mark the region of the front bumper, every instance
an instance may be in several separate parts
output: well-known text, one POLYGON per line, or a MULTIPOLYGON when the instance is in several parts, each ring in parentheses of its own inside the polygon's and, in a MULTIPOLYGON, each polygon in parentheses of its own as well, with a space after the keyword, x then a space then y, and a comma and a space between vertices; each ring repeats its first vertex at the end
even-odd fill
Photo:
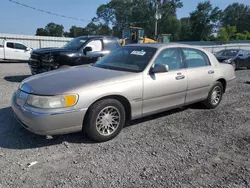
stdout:
POLYGON ((51 70, 51 67, 37 67, 29 66, 30 68, 31 74, 33 75, 46 72, 51 70))
POLYGON ((13 94, 12 101, 12 107, 14 114, 16 118, 23 127, 32 132, 39 135, 58 135, 71 133, 76 132, 78 132, 82 130, 83 120, 86 113, 87 109, 73 109, 69 110, 59 111, 58 110, 53 112, 52 111, 46 112, 46 110, 43 110, 43 112, 40 110, 37 111, 28 107, 24 105, 22 106, 18 104, 17 105, 16 94, 13 94))

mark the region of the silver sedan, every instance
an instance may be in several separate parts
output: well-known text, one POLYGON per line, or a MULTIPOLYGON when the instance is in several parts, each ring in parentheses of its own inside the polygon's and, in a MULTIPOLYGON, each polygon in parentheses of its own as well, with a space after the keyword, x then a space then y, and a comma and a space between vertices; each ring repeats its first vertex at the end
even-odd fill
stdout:
POLYGON ((17 119, 26 129, 37 134, 44 135, 55 135, 81 131, 85 131, 90 138, 96 141, 106 141, 114 138, 128 121, 171 109, 187 105, 192 103, 201 102, 207 108, 216 108, 220 103, 225 92, 232 87, 235 82, 235 73, 232 66, 227 64, 220 64, 214 55, 200 48, 178 44, 135 44, 118 48, 92 65, 74 67, 60 70, 53 71, 30 77, 23 81, 17 91, 13 94, 12 103, 12 108, 17 119))

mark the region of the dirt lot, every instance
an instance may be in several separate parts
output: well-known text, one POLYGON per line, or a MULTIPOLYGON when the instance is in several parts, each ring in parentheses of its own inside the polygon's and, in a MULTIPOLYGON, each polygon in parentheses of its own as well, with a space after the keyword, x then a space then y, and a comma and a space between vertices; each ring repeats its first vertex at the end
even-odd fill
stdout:
POLYGON ((105 143, 93 143, 79 133, 61 136, 51 140, 30 133, 20 126, 14 119, 10 105, 11 95, 25 77, 29 76, 29 70, 27 64, 0 64, 0 170, 0 187, 127 187, 234 187, 250 187, 250 70, 237 70, 237 85, 233 90, 225 95, 220 106, 214 110, 205 110, 196 105, 159 114, 135 121, 123 129, 119 136, 113 140, 105 143), (33 161, 39 162, 31 167, 26 166, 33 161))

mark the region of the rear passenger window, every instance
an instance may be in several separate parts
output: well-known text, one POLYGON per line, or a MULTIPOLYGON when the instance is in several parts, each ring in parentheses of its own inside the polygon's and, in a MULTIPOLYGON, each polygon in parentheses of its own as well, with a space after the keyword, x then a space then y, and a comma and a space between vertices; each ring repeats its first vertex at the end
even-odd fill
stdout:
POLYGON ((118 41, 114 40, 106 40, 105 42, 104 40, 105 50, 111 51, 118 47, 119 47, 119 45, 118 41))
POLYGON ((185 57, 186 63, 187 68, 191 68, 202 67, 210 65, 209 59, 208 59, 207 55, 203 52, 199 50, 193 49, 182 49, 183 52, 185 57))
POLYGON ((14 43, 12 43, 8 42, 7 45, 8 48, 14 48, 14 43))

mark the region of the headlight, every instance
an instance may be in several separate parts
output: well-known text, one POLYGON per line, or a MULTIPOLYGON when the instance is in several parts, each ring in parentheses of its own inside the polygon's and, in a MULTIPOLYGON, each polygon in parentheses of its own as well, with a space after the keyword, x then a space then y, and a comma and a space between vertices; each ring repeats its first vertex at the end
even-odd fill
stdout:
POLYGON ((229 63, 233 60, 232 59, 232 58, 225 60, 224 61, 225 63, 229 63))
POLYGON ((27 100, 27 104, 34 107, 48 109, 61 108, 66 107, 70 107, 74 106, 77 102, 78 98, 78 95, 74 94, 70 95, 66 95, 50 96, 45 96, 29 95, 27 100))
POLYGON ((53 56, 49 54, 50 55, 46 55, 43 57, 43 61, 51 62, 55 59, 54 58, 53 56))

